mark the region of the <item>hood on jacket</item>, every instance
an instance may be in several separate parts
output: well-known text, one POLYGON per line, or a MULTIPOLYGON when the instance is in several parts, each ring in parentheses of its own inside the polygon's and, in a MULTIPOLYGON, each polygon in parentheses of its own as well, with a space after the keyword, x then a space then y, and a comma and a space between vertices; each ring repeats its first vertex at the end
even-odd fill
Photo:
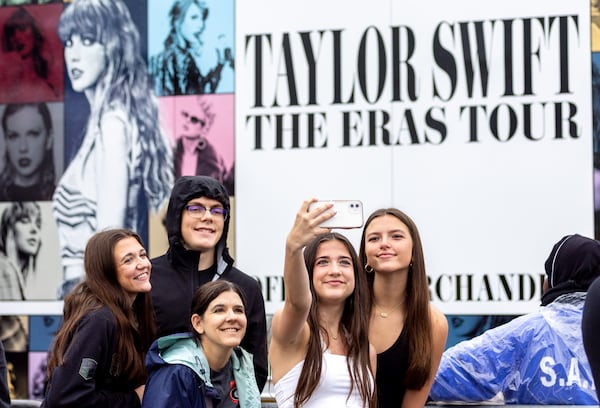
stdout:
MULTIPOLYGON (((232 263, 233 261, 228 251, 227 244, 227 239, 230 220, 231 216, 230 211, 230 202, 228 193, 224 186, 214 178, 206 176, 182 176, 176 180, 171 193, 165 219, 165 224, 170 248, 180 251, 185 251, 181 234, 181 225, 182 213, 186 204, 191 200, 195 198, 204 197, 219 201, 229 214, 224 222, 223 234, 217 244, 216 249, 216 259, 218 264, 224 259, 226 263, 232 263)), ((223 269, 219 266, 219 275, 223 269)))
POLYGON ((542 296, 542 305, 546 305, 552 302, 561 295, 574 292, 587 292, 590 285, 596 278, 600 276, 600 241, 584 237, 578 234, 573 234, 564 237, 554 245, 545 263, 545 269, 549 288, 542 296))

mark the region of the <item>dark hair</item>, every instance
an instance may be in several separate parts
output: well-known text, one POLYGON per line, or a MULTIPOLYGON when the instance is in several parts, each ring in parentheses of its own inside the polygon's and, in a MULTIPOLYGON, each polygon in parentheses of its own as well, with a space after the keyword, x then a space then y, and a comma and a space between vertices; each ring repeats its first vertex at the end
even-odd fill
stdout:
POLYGON ((110 229, 96 233, 90 238, 86 246, 84 258, 85 279, 74 288, 64 299, 64 322, 56 335, 48 364, 48 374, 51 375, 54 368, 63 364, 64 358, 80 320, 87 314, 105 306, 109 308, 116 320, 118 328, 117 352, 121 359, 120 371, 117 375, 129 382, 145 380, 146 374, 144 363, 144 356, 155 336, 155 329, 150 293, 139 293, 131 307, 129 294, 120 286, 117 278, 114 251, 117 243, 126 238, 133 237, 143 246, 143 242, 138 234, 126 229, 110 229))
POLYGON ((17 30, 22 30, 28 27, 32 30, 34 41, 34 45, 32 57, 34 64, 34 69, 37 75, 42 78, 47 79, 48 75, 48 63, 41 53, 44 40, 43 36, 40 31, 34 18, 23 7, 19 7, 5 22, 3 28, 4 37, 2 42, 3 50, 7 52, 15 51, 12 44, 12 38, 17 30))
POLYGON ((192 4, 196 4, 202 11, 202 18, 204 22, 207 19, 209 11, 208 6, 205 1, 199 0, 175 0, 169 12, 170 24, 171 28, 169 33, 164 42, 164 46, 167 50, 174 45, 178 44, 177 38, 178 34, 177 26, 180 25, 185 16, 185 15, 192 4))
MULTIPOLYGON (((42 102, 37 103, 7 104, 3 112, 1 122, 5 139, 8 128, 8 118, 23 109, 29 107, 35 108, 41 117, 48 137, 51 137, 51 133, 53 129, 52 118, 50 112, 46 103, 42 102)), ((50 148, 45 151, 43 160, 39 168, 40 180, 38 184, 41 188, 37 195, 42 199, 50 199, 55 189, 55 172, 53 152, 53 148, 50 148)), ((0 196, 11 198, 8 193, 9 189, 15 178, 16 170, 8 157, 8 150, 5 153, 5 167, 0 176, 0 196)))
MULTIPOLYGON (((422 245, 419 233, 416 225, 410 217, 396 208, 387 208, 377 210, 370 215, 365 223, 362 234, 359 253, 361 265, 364 266, 368 264, 365 249, 367 228, 374 219, 386 215, 395 217, 407 226, 413 243, 411 261, 412 265, 408 274, 405 297, 406 301, 406 313, 404 325, 408 334, 409 351, 408 355, 409 365, 406 375, 406 388, 411 389, 420 389, 430 377, 432 356, 432 326, 429 305, 430 298, 422 245)), ((366 273, 370 293, 373 300, 373 284, 375 277, 375 273, 366 273)), ((403 294, 398 292, 398 299, 402 298, 403 294)))
POLYGON ((352 261, 355 283, 355 288, 351 295, 346 299, 340 323, 341 338, 347 346, 348 352, 347 365, 351 380, 351 387, 349 393, 356 387, 365 406, 375 406, 375 395, 370 379, 370 364, 368 330, 369 321, 367 307, 369 295, 365 276, 359 266, 358 258, 355 249, 346 237, 338 233, 330 232, 316 237, 304 248, 304 257, 309 276, 309 285, 313 300, 308 317, 308 323, 311 334, 308 344, 307 352, 294 396, 294 407, 299 407, 309 399, 321 379, 323 346, 321 340, 321 335, 328 336, 326 328, 322 327, 319 322, 318 296, 314 288, 313 279, 313 273, 318 249, 322 243, 330 241, 340 241, 346 248, 352 261))
MULTIPOLYGON (((240 287, 236 284, 229 281, 218 279, 219 280, 209 282, 200 286, 195 292, 192 299, 191 308, 191 314, 198 314, 199 316, 203 316, 211 302, 224 292, 235 292, 241 299, 245 311, 246 309, 246 299, 240 287)), ((193 330, 191 331, 199 345, 200 341, 200 334, 193 330)))

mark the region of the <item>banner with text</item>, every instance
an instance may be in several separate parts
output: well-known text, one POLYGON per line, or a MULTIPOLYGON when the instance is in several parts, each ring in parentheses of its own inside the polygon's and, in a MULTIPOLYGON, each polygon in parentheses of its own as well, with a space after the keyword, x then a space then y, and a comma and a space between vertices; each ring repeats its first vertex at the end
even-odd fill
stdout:
MULTIPOLYGON (((447 314, 522 314, 538 307, 541 295, 545 260, 556 240, 573 232, 593 237, 593 215, 590 16, 589 2, 548 0, 488 2, 469 0, 428 2, 426 12, 405 1, 376 0, 368 4, 352 0, 287 2, 262 0, 236 3, 236 265, 261 280, 269 314, 281 306, 284 294, 282 275, 285 238, 301 203, 305 198, 362 200, 366 217, 376 208, 394 206, 409 214, 420 228, 433 303, 447 314), (257 10, 272 18, 255 18, 257 10)), ((358 249, 361 230, 345 231, 358 249)))

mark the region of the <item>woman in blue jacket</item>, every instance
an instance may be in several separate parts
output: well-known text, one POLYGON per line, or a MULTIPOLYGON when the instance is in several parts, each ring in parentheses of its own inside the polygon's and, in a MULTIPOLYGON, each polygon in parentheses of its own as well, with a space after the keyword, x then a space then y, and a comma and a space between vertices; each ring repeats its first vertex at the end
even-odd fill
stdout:
POLYGON ((244 295, 236 284, 223 280, 216 280, 200 286, 196 291, 192 300, 191 333, 179 333, 158 338, 152 345, 146 359, 146 364, 149 375, 141 407, 160 408, 164 407, 197 408, 213 407, 218 408, 252 407, 257 408, 261 406, 260 395, 254 374, 252 356, 239 346, 245 334, 247 324, 244 295))

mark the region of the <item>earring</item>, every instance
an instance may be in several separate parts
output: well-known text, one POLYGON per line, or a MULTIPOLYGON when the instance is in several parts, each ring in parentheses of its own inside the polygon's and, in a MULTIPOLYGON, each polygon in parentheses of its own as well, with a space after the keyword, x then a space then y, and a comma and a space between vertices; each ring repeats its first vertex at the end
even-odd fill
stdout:
POLYGON ((373 273, 374 271, 373 267, 367 264, 366 263, 364 268, 367 273, 373 273))

